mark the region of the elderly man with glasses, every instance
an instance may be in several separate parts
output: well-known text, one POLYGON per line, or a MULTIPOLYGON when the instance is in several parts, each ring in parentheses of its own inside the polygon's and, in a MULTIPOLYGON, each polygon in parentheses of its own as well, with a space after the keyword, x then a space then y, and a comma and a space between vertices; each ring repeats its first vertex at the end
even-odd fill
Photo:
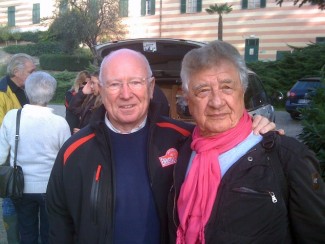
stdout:
MULTIPOLYGON (((173 167, 177 161, 179 149, 188 136, 192 134, 193 125, 174 120, 159 113, 160 109, 156 102, 152 101, 155 83, 148 61, 142 54, 128 49, 122 49, 109 54, 102 62, 99 75, 100 89, 103 105, 96 113, 88 125, 70 138, 61 149, 55 162, 49 182, 47 191, 50 231, 49 243, 168 243, 167 210, 167 197, 172 184, 173 167)), ((266 124, 265 129, 269 130, 274 128, 274 124, 264 120, 263 124, 258 126, 258 130, 266 124)))

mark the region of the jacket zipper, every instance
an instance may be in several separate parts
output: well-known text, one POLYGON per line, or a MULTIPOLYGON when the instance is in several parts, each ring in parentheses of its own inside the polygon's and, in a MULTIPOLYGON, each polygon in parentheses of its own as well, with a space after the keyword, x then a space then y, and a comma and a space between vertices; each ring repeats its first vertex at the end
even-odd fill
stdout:
POLYGON ((271 198, 272 203, 277 203, 277 199, 275 193, 271 191, 259 191, 246 187, 235 187, 237 188, 233 188, 232 191, 241 193, 252 194, 256 194, 256 195, 260 194, 265 195, 269 195, 271 198))
POLYGON ((97 169, 94 175, 92 187, 91 194, 91 200, 93 208, 93 220, 96 225, 97 223, 97 217, 98 203, 98 199, 99 183, 101 171, 102 166, 99 164, 97 167, 97 169))

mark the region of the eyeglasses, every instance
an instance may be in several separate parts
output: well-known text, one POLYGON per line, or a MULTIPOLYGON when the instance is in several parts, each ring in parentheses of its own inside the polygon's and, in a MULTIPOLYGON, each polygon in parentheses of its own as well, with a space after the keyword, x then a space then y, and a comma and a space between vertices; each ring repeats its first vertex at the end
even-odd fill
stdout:
POLYGON ((124 84, 126 83, 129 89, 133 91, 138 91, 144 88, 148 82, 149 80, 149 84, 153 79, 153 77, 150 77, 146 78, 131 78, 129 81, 125 82, 125 83, 119 80, 115 80, 107 81, 104 85, 108 92, 112 93, 112 94, 120 92, 124 84))

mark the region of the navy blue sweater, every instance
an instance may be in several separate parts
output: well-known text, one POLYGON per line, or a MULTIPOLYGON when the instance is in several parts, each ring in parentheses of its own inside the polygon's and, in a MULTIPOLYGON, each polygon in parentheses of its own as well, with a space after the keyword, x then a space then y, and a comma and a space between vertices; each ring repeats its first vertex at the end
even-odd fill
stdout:
POLYGON ((114 244, 143 243, 159 243, 160 237, 159 233, 160 231, 159 220, 150 184, 146 162, 147 162, 147 151, 148 125, 142 129, 134 133, 123 135, 110 131, 111 137, 113 142, 112 147, 113 156, 115 163, 116 187, 115 189, 116 201, 114 233, 114 244))

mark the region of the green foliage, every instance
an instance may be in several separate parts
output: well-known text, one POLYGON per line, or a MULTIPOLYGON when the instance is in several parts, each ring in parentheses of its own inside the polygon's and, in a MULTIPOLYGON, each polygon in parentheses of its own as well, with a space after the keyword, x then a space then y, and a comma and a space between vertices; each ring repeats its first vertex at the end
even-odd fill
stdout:
POLYGON ((7 65, 5 64, 1 65, 0 66, 0 77, 2 77, 6 75, 7 71, 7 65))
POLYGON ((86 20, 82 14, 77 9, 73 9, 62 14, 57 17, 49 28, 49 32, 53 34, 57 39, 61 41, 63 45, 63 49, 65 53, 72 54, 74 50, 75 50, 85 37, 88 33, 86 32, 84 27, 86 20))
POLYGON ((0 42, 5 42, 9 40, 11 36, 11 32, 9 27, 5 26, 0 26, 0 42))
POLYGON ((22 37, 20 32, 15 32, 11 34, 11 38, 16 41, 17 41, 21 40, 21 36, 22 37))
POLYGON ((14 31, 7 26, 0 26, 0 42, 13 41, 22 41, 26 42, 37 43, 42 40, 44 40, 44 36, 46 35, 47 31, 34 31, 36 32, 30 31, 24 32, 14 31))
POLYGON ((63 104, 66 91, 71 88, 73 82, 77 74, 76 72, 70 72, 66 70, 65 70, 61 72, 52 72, 51 75, 56 79, 58 84, 55 95, 52 100, 51 103, 63 104))
POLYGON ((119 0, 108 0, 85 1, 66 0, 64 1, 57 1, 57 14, 56 18, 49 29, 50 33, 56 38, 64 42, 65 52, 69 53, 73 53, 73 51, 81 43, 88 46, 92 53, 93 57, 97 57, 94 48, 97 42, 105 38, 110 40, 112 39, 122 39, 126 33, 125 26, 122 22, 122 19, 118 16, 119 0))
POLYGON ((325 118, 325 89, 318 89, 315 96, 312 97, 312 103, 310 108, 301 110, 303 119, 302 122, 303 129, 299 137, 309 148, 315 152, 321 164, 323 171, 323 175, 325 179, 325 122, 324 124, 325 118))
POLYGON ((8 53, 13 54, 20 53, 24 53, 28 54, 32 56, 39 56, 45 54, 63 53, 62 52, 62 47, 60 43, 56 42, 40 42, 35 44, 19 45, 13 45, 5 47, 4 48, 3 50, 8 53))
MULTIPOLYGON (((299 7, 303 6, 303 5, 308 3, 316 5, 318 5, 318 8, 322 10, 324 10, 325 8, 325 4, 324 0, 293 0, 294 5, 298 5, 299 7)), ((284 0, 275 0, 276 4, 281 6, 279 7, 281 7, 284 0)))
POLYGON ((20 35, 21 33, 21 41, 31 42, 33 43, 37 43, 41 41, 42 39, 43 41, 43 36, 46 35, 46 31, 37 31, 35 32, 29 31, 25 32, 21 32, 20 35))
POLYGON ((64 83, 69 84, 71 86, 77 74, 77 72, 72 72, 65 70, 61 72, 52 72, 52 74, 51 74, 56 80, 61 82, 64 83))
POLYGON ((40 65, 42 69, 47 70, 64 71, 62 70, 75 71, 79 71, 87 69, 87 68, 90 64, 92 60, 93 59, 86 56, 69 55, 65 54, 45 54, 41 56, 40 57, 40 65))
POLYGON ((320 71, 325 62, 325 44, 311 44, 304 48, 299 48, 291 47, 293 50, 291 54, 285 54, 283 58, 278 61, 262 62, 262 61, 247 63, 247 66, 259 75, 263 81, 268 94, 270 95, 277 91, 281 92, 285 95, 298 79, 307 76, 320 76, 320 71))
MULTIPOLYGON (((304 48, 300 48, 290 47, 293 49, 292 53, 286 54, 284 56, 281 60, 270 62, 260 62, 248 63, 247 66, 258 74, 264 82, 263 82, 268 94, 271 95, 277 91, 281 91, 285 95, 299 78, 310 76, 318 76, 323 77, 323 82, 325 87, 324 75, 325 69, 325 44, 311 44, 304 48)), ((321 90, 319 89, 314 97, 312 97, 312 103, 310 107, 301 111, 303 119, 302 122, 302 132, 299 136, 299 139, 305 143, 309 148, 315 152, 322 165, 324 180, 325 178, 325 101, 325 89, 321 90)), ((275 104, 279 106, 284 106, 284 101, 280 104, 275 104)))
POLYGON ((85 48, 78 48, 74 50, 73 54, 76 55, 85 56, 92 57, 92 53, 89 48, 85 47, 87 48, 83 47, 85 48))
POLYGON ((219 4, 209 5, 209 8, 205 9, 205 10, 208 14, 212 14, 217 13, 219 15, 221 15, 229 13, 233 10, 232 5, 228 5, 228 3, 222 3, 224 4, 219 4))

